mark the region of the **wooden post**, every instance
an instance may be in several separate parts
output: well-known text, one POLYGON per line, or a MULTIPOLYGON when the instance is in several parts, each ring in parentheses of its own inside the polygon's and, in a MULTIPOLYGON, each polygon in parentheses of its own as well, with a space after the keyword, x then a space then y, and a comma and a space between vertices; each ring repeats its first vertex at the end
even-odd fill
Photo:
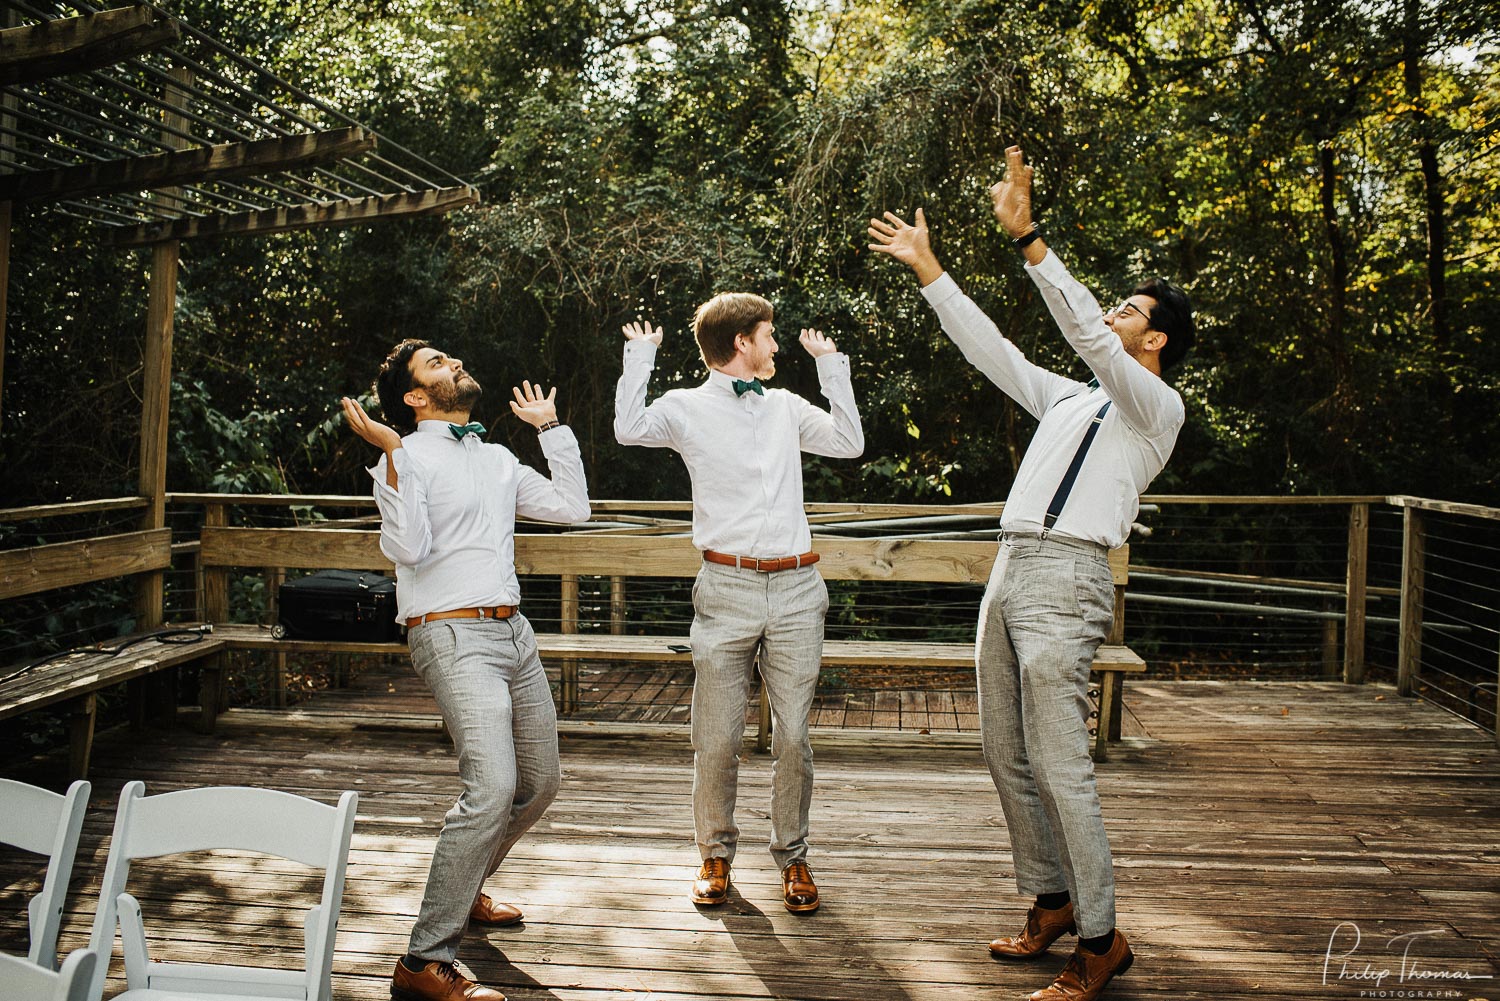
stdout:
POLYGON ((1359 684, 1365 681, 1365 655, 1366 591, 1368 562, 1369 503, 1363 502, 1351 504, 1348 532, 1344 658, 1344 683, 1359 684))
MULTIPOLYGON (((7 319, 7 296, 12 224, 12 202, 0 202, 0 403, 3 403, 3 387, 5 350, 7 319)), ((3 407, 0 407, 0 420, 3 420, 3 407)), ((1 432, 4 424, 0 424, 1 432)))
MULTIPOLYGON (((288 684, 287 655, 283 652, 279 651, 273 654, 273 704, 278 708, 284 708, 288 702, 288 684)), ((269 624, 274 626, 279 616, 279 590, 286 577, 286 569, 282 567, 272 567, 266 569, 267 604, 269 624)))
POLYGON ((626 605, 625 582, 624 578, 620 576, 610 576, 610 619, 612 635, 623 635, 625 631, 627 609, 626 605))
MULTIPOLYGON (((209 733, 213 731, 223 698, 223 673, 227 655, 221 651, 201 661, 199 678, 200 730, 209 733)), ((215 566, 201 566, 202 591, 199 602, 204 618, 211 624, 218 625, 229 622, 228 593, 228 572, 226 568, 215 566)), ((226 527, 228 523, 228 510, 224 504, 210 503, 205 506, 204 527, 226 527)))
MULTIPOLYGON (((1337 679, 1341 672, 1341 660, 1339 650, 1339 621, 1331 617, 1322 621, 1322 676, 1329 679, 1337 679)), ((1323 601, 1323 611, 1334 612, 1333 600, 1327 599, 1323 601)))
MULTIPOLYGON (((174 322, 180 248, 175 239, 153 244, 145 341, 143 350, 142 407, 138 493, 149 501, 140 526, 145 530, 165 527, 165 488, 174 322)), ((143 575, 137 582, 136 605, 138 625, 145 629, 157 629, 164 620, 164 574, 158 571, 143 575)), ((165 95, 167 105, 177 108, 185 106, 186 96, 182 90, 168 85, 165 95)), ((164 116, 164 125, 180 130, 185 129, 185 117, 170 109, 164 116)), ((180 148, 186 142, 164 128, 163 141, 180 148)), ((173 70, 174 77, 185 82, 191 77, 187 70, 173 70)))
MULTIPOLYGON (((579 581, 577 575, 561 575, 560 628, 563 634, 577 634, 579 625, 579 581)), ((578 660, 564 660, 561 670, 560 712, 565 716, 576 711, 578 704, 578 660)))
POLYGON ((1399 650, 1397 687, 1399 695, 1412 696, 1420 676, 1425 582, 1425 525, 1423 513, 1412 506, 1403 509, 1403 549, 1400 605, 1399 650))
MULTIPOLYGON (((757 730, 755 745, 756 750, 763 753, 769 751, 773 729, 773 717, 769 701, 768 689, 764 680, 764 676, 760 675, 758 688, 759 692, 759 711, 758 716, 759 724, 757 730)), ((757 657, 756 669, 759 674, 759 657, 757 657)))
POLYGON ((96 693, 89 693, 70 704, 68 713, 70 736, 69 780, 86 779, 90 764, 92 740, 94 735, 97 705, 96 693))

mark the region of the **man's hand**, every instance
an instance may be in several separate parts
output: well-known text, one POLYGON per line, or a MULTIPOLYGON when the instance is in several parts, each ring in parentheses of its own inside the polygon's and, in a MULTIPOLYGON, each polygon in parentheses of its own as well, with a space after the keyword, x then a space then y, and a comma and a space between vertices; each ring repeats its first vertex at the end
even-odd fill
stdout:
POLYGON ((544 425, 558 420, 555 404, 556 386, 544 397, 541 385, 534 386, 528 381, 524 381, 522 387, 513 387, 514 401, 510 404, 514 414, 521 419, 539 429, 544 425))
POLYGON ((815 359, 837 352, 837 347, 834 341, 815 329, 803 328, 799 338, 800 342, 807 352, 815 359))
POLYGON ((663 329, 659 326, 653 328, 649 321, 634 321, 621 328, 623 333, 627 340, 636 341, 649 341, 655 345, 660 346, 663 336, 663 329))
POLYGON ((387 453, 401 447, 401 438, 393 429, 371 418, 357 400, 343 396, 341 403, 346 420, 350 427, 358 436, 387 453))
POLYGON ((1031 193, 1033 168, 1024 163, 1022 152, 1018 146, 1012 146, 1006 149, 1006 172, 1004 180, 991 187, 990 192, 992 198, 994 215, 1012 239, 1022 236, 1032 229, 1031 193))
POLYGON ((920 284, 925 287, 942 275, 942 269, 930 246, 928 229, 923 208, 917 208, 915 215, 915 225, 909 225, 897 215, 888 211, 884 213, 884 219, 871 218, 867 232, 873 241, 869 245, 870 250, 886 254, 911 267, 915 272, 920 284))

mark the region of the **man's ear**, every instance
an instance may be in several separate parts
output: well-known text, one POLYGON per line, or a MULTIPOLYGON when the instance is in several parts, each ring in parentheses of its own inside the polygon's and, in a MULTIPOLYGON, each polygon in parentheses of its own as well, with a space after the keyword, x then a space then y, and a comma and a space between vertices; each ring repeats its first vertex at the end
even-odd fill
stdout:
POLYGON ((734 345, 736 353, 748 352, 750 349, 750 336, 742 332, 736 334, 734 340, 734 345))
POLYGON ((1163 332, 1156 330, 1150 330, 1142 346, 1146 350, 1154 352, 1160 352, 1165 346, 1168 340, 1168 335, 1163 332))
POLYGON ((403 397, 403 402, 407 405, 415 410, 427 406, 429 401, 425 393, 417 389, 411 389, 403 397))

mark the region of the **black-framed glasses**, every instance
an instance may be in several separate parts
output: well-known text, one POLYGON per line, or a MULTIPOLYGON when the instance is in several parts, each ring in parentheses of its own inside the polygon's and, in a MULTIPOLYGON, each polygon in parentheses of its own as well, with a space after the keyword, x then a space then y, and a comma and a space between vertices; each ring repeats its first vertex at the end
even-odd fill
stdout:
POLYGON ((1126 315, 1135 314, 1150 323, 1150 316, 1127 298, 1108 310, 1106 315, 1110 314, 1121 315, 1126 315))

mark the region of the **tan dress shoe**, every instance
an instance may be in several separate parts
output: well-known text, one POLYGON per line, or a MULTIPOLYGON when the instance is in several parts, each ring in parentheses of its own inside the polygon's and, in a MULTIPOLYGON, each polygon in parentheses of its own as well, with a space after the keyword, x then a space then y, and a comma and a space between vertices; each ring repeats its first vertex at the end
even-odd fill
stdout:
POLYGON ((500 992, 468 980, 452 963, 428 962, 419 973, 410 970, 398 959, 392 980, 391 995, 393 1001, 507 1001, 506 996, 500 992))
POLYGON ((469 914, 470 921, 481 924, 495 926, 513 925, 523 920, 523 913, 512 905, 495 901, 485 893, 480 892, 469 914))
POLYGON ((1110 948, 1104 955, 1096 955, 1087 951, 1080 944, 1053 984, 1028 996, 1031 1001, 1093 1001, 1099 997, 1113 978, 1126 972, 1133 963, 1134 957, 1123 934, 1116 931, 1110 948))
POLYGON ((1018 936, 997 938, 989 943, 989 950, 995 957, 1012 960, 1024 960, 1036 958, 1046 952, 1054 941, 1065 934, 1076 934, 1073 902, 1069 901, 1064 907, 1052 910, 1047 910, 1034 905, 1028 910, 1024 930, 1018 936))
POLYGON ((819 892, 808 867, 804 861, 796 861, 787 865, 782 871, 784 902, 787 910, 794 913, 804 913, 814 911, 818 908, 820 903, 819 892))
POLYGON ((724 903, 727 899, 730 883, 730 865, 727 859, 720 857, 712 857, 704 860, 692 885, 691 899, 695 904, 712 906, 724 903))

